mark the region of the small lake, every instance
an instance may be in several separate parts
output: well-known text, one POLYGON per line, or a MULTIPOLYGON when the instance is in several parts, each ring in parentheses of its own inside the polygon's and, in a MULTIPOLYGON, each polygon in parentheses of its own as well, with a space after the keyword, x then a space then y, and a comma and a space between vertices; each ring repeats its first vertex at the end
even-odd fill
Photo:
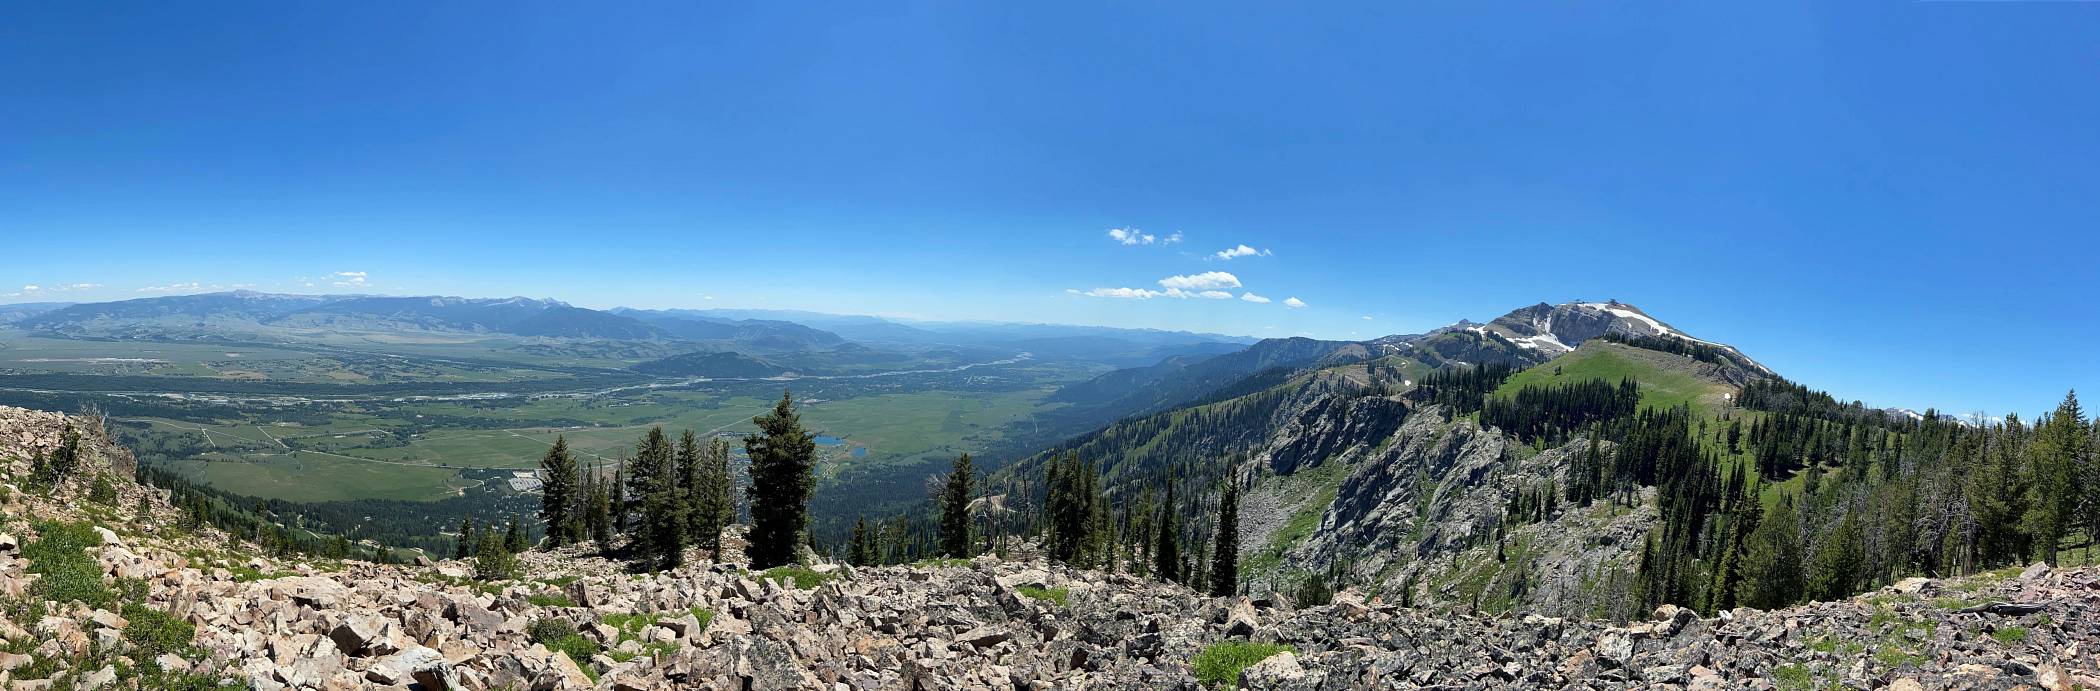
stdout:
POLYGON ((846 443, 845 439, 827 435, 814 435, 814 443, 820 446, 840 446, 846 443))

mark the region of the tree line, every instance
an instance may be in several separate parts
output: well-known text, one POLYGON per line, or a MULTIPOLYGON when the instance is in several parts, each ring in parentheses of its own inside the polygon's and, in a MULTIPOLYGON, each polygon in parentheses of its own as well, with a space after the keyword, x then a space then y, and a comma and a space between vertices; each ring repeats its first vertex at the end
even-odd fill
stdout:
MULTIPOLYGON (((807 544, 808 504, 814 488, 815 437, 802 426, 791 393, 785 392, 771 411, 752 419, 759 429, 741 440, 750 463, 745 466, 744 501, 738 503, 729 442, 718 436, 703 442, 688 429, 674 443, 661 427, 651 428, 636 445, 632 460, 623 457, 608 479, 602 470, 583 468, 562 435, 540 460, 541 504, 538 516, 544 527, 548 549, 588 541, 604 553, 624 557, 645 571, 681 566, 690 547, 719 554, 725 531, 747 513, 749 520, 745 552, 754 569, 795 563, 798 547, 807 544)), ((489 540, 471 538, 465 526, 456 555, 480 552, 489 540)), ((518 547, 508 541, 494 541, 497 552, 518 547)))

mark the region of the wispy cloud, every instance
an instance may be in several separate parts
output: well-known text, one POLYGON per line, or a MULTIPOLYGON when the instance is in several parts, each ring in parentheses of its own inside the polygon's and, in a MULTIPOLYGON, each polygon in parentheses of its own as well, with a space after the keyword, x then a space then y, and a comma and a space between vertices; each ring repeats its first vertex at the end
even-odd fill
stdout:
POLYGON ((363 287, 367 284, 368 273, 363 271, 340 271, 333 274, 337 279, 332 282, 335 287, 363 287))
POLYGON ((1360 318, 1363 320, 1373 320, 1373 316, 1365 315, 1360 318))
POLYGON ((1176 231, 1165 238, 1161 242, 1162 245, 1178 244, 1183 241, 1183 236, 1180 231, 1176 231))
POLYGON ((1241 300, 1259 304, 1266 304, 1271 302, 1270 298, 1258 295, 1250 292, 1246 292, 1240 296, 1241 300))
POLYGON ((1283 303, 1285 306, 1293 309, 1306 307, 1307 303, 1295 297, 1289 297, 1283 303))
POLYGON ((161 286, 149 286, 136 289, 138 293, 167 293, 203 290, 202 284, 197 282, 189 282, 187 283, 177 283, 161 286))
POLYGON ((38 284, 29 284, 29 286, 21 286, 21 292, 10 292, 9 296, 19 296, 33 292, 67 292, 67 290, 95 290, 95 288, 103 288, 103 284, 59 284, 59 286, 38 286, 38 284))
POLYGON ((1069 291, 1091 297, 1125 299, 1148 299, 1165 296, 1166 292, 1140 288, 1118 287, 1120 288, 1095 288, 1084 291, 1073 290, 1069 291))
POLYGON ((1230 288, 1238 288, 1242 286, 1240 279, 1233 274, 1221 271, 1212 271, 1198 274, 1172 276, 1157 281, 1162 287, 1170 289, 1195 290, 1216 290, 1230 288))
POLYGON ((1133 228, 1112 228, 1106 232, 1112 240, 1126 246, 1135 245, 1149 245, 1154 243, 1157 239, 1154 235, 1145 233, 1133 228))
POLYGON ((1271 256, 1271 252, 1266 249, 1257 249, 1241 243, 1235 247, 1216 252, 1212 256, 1220 260, 1230 260, 1240 257, 1271 256))
POLYGON ((1141 288, 1118 287, 1116 288, 1096 288, 1084 291, 1068 289, 1068 293, 1102 298, 1131 299, 1171 298, 1178 299, 1230 299, 1234 296, 1229 291, 1219 290, 1186 290, 1179 288, 1168 288, 1164 290, 1156 290, 1141 288))

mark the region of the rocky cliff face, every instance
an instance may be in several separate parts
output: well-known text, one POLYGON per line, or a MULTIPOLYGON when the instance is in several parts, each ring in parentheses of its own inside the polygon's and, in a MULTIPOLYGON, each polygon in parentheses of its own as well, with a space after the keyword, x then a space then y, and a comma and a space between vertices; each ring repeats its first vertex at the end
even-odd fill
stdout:
POLYGON ((1313 573, 1344 564, 1349 578, 1390 599, 1404 599, 1418 606, 1460 610, 1521 608, 1567 616, 1610 615, 1610 574, 1637 556, 1640 539, 1656 519, 1653 506, 1626 507, 1602 504, 1581 511, 1569 506, 1545 522, 1508 525, 1504 513, 1514 495, 1553 484, 1563 486, 1570 458, 1587 451, 1583 442, 1536 452, 1467 421, 1445 421, 1440 409, 1431 407, 1408 418, 1377 451, 1356 458, 1311 535, 1284 554, 1284 566, 1313 573))

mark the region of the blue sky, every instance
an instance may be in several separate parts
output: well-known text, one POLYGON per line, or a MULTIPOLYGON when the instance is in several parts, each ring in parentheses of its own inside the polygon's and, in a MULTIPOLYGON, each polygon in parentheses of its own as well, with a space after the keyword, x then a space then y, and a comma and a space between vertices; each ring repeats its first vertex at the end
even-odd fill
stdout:
POLYGON ((2100 3, 1984 3, 1350 4, 1086 3, 440 4, 18 3, 0 9, 0 265, 0 301, 117 299, 236 286, 278 291, 550 296, 587 306, 775 307, 930 317, 1050 321, 1342 338, 1413 332, 1541 301, 1619 298, 1705 338, 1731 342, 1797 380, 1879 404, 2033 414, 2074 386, 2100 386, 2094 299, 2100 287, 2100 3), (1231 300, 1155 295, 1172 285, 1230 290, 1231 300), (1263 252, 1221 260, 1215 253, 1244 245, 1263 252), (1136 245, 1111 238, 1110 229, 1136 229, 1136 245))

